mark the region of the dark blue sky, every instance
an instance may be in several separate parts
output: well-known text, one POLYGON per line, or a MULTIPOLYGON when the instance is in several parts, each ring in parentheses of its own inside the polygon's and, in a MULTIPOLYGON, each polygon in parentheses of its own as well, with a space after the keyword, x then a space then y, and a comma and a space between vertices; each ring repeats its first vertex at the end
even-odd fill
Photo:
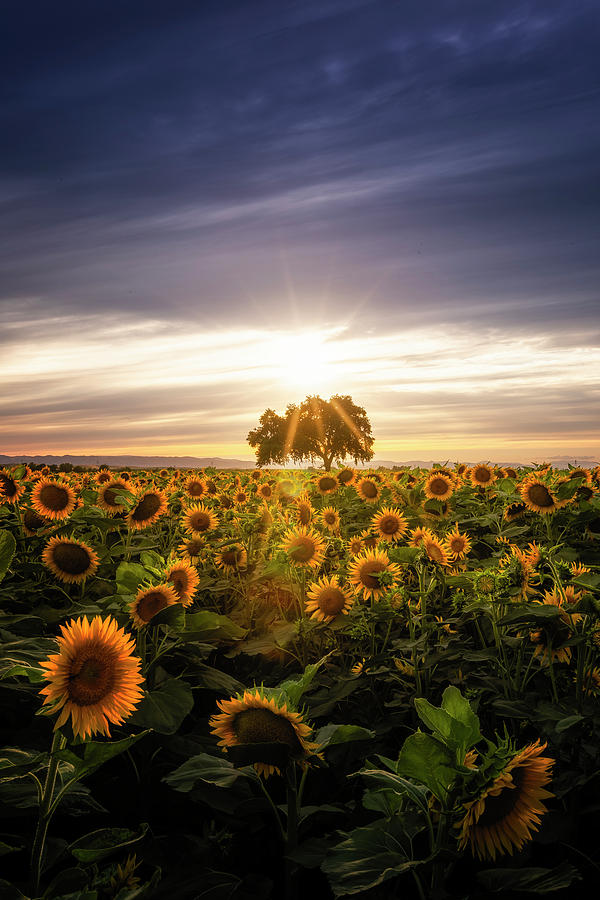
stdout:
MULTIPOLYGON (((5 9, 1 55, 0 264, 1 343, 27 371, 25 343, 41 320, 39 340, 61 327, 74 345, 120 322, 141 340, 147 327, 219 334, 228 329, 345 328, 349 337, 431 328, 439 337, 470 331, 493 344, 530 337, 574 354, 597 346, 600 209, 600 6, 595 0, 554 2, 365 2, 360 0, 197 2, 36 1, 5 9)), ((582 404, 578 427, 589 442, 591 395, 571 381, 552 409, 582 404)), ((48 387, 43 392, 69 412, 67 385, 48 387)), ((15 392, 19 381, 16 361, 5 378, 5 388, 15 392)), ((575 426, 562 418, 552 433, 566 439, 575 426)), ((57 418, 46 424, 48 447, 56 445, 57 418)), ((107 339, 106 351, 121 365, 123 349, 107 339)), ((21 422, 14 433, 23 450, 28 439, 21 422)))

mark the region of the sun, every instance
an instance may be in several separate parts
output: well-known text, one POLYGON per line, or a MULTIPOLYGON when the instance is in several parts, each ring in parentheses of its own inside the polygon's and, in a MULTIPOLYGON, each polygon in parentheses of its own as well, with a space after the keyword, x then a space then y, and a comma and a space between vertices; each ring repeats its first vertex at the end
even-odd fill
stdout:
POLYGON ((324 392, 330 388, 334 372, 334 362, 331 343, 328 343, 327 335, 317 331, 304 331, 294 334, 283 334, 275 337, 268 362, 277 381, 290 387, 301 388, 307 392, 316 391, 324 392))

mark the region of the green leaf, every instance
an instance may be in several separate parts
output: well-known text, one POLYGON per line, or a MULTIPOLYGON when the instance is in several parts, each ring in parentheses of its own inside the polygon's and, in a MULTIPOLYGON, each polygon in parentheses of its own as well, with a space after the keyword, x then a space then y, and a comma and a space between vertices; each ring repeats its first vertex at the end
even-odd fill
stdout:
POLYGON ((126 828, 105 828, 94 831, 78 839, 70 845, 68 849, 79 862, 88 863, 100 860, 129 848, 143 839, 147 833, 149 828, 148 823, 141 823, 137 833, 126 828))
POLYGON ((229 617, 215 613, 209 610, 201 610, 187 616, 185 628, 181 636, 185 640, 191 640, 204 642, 211 641, 238 641, 247 634, 247 629, 242 628, 232 621, 229 617))
POLYGON ((0 582, 3 579, 14 556, 16 549, 16 542, 14 536, 8 531, 2 530, 0 533, 0 582))
POLYGON ((154 730, 160 734, 174 734, 178 729, 185 718, 192 710, 194 703, 192 691, 188 683, 179 679, 172 678, 165 681, 155 690, 146 694, 140 705, 130 718, 130 722, 141 727, 154 730))
POLYGON ((88 741, 80 745, 76 745, 69 749, 62 750, 57 754, 58 758, 72 764, 74 768, 71 780, 79 780, 89 775, 106 762, 124 752, 149 732, 145 731, 139 734, 130 736, 118 741, 88 741))
POLYGON ((481 740, 480 725, 478 717, 472 709, 468 700, 463 697, 459 689, 455 686, 449 685, 444 691, 442 699, 442 707, 452 718, 466 726, 468 730, 468 743, 464 750, 467 750, 481 740))
POLYGON ((543 624, 547 621, 560 616, 562 611, 561 608, 553 605, 540 603, 534 604, 532 603, 501 618, 497 623, 501 626, 537 622, 543 624))
POLYGON ((138 563, 126 562, 121 562, 117 568, 116 577, 116 581, 119 589, 119 593, 136 594, 142 582, 150 578, 151 573, 142 565, 138 563))
POLYGON ((28 898, 13 884, 3 879, 0 879, 0 895, 3 900, 28 900, 28 898))
POLYGON ((371 740, 375 738, 375 732, 361 726, 351 725, 342 725, 330 724, 320 729, 316 737, 316 741, 320 744, 321 749, 351 742, 365 740, 371 740))
POLYGON ((0 841, 0 857, 7 855, 11 853, 19 851, 23 849, 24 845, 23 843, 19 843, 17 846, 8 844, 1 840, 0 841))
POLYGON ((563 863, 554 869, 536 868, 509 869, 501 868, 488 869, 477 873, 476 877, 479 883, 491 893, 502 893, 508 891, 517 891, 525 893, 541 894, 561 890, 568 887, 576 880, 582 880, 578 870, 568 863, 563 863))
POLYGON ((350 832, 343 841, 331 850, 321 867, 327 876, 335 897, 361 893, 385 882, 408 870, 421 864, 420 860, 409 859, 410 843, 399 819, 395 817, 383 822, 379 821, 356 829, 350 832))
POLYGON ((584 720, 584 716, 575 714, 562 719, 556 724, 555 729, 556 732, 563 732, 567 730, 573 726, 584 720))
POLYGON ((416 698, 414 702, 418 715, 425 724, 443 744, 455 751, 466 749, 471 731, 469 727, 453 717, 445 710, 434 706, 423 698, 416 698))
MULTIPOLYGON (((423 813, 429 815, 429 803, 428 792, 426 788, 407 779, 393 772, 389 772, 385 770, 362 769, 358 774, 374 780, 377 783, 383 788, 392 790, 401 796, 408 796, 414 804, 420 808, 423 813)), ((391 764, 395 766, 399 764, 395 763, 391 764)))
POLYGON ((184 628, 186 618, 184 609, 181 603, 178 602, 161 610, 150 618, 147 627, 152 628, 161 625, 167 625, 171 628, 181 630, 184 628))
POLYGON ((446 800, 448 795, 448 789, 455 779, 456 775, 453 756, 449 749, 433 737, 423 733, 417 732, 406 739, 400 753, 398 764, 398 773, 425 785, 443 804, 446 800))
POLYGON ((216 785, 220 787, 230 787, 238 778, 248 774, 234 767, 230 761, 225 758, 215 757, 205 753, 201 753, 190 758, 178 768, 162 779, 176 791, 186 793, 191 791, 198 781, 216 785))
POLYGON ((331 654, 327 654, 316 663, 307 665, 303 673, 297 676, 293 676, 280 684, 278 690, 284 693, 294 707, 297 707, 302 696, 309 688, 316 674, 321 667, 331 654))
POLYGON ((34 667, 21 664, 15 664, 0 673, 0 681, 10 677, 26 677, 30 683, 38 683, 46 680, 47 676, 44 670, 39 668, 34 667))

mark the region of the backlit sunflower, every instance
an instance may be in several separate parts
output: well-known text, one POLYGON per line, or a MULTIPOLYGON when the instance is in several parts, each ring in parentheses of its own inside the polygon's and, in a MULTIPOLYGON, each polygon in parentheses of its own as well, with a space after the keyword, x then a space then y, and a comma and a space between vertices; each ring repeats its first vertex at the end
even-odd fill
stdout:
POLYGON ((447 500, 452 494, 454 490, 454 484, 451 476, 438 470, 434 470, 428 476, 425 482, 424 489, 425 494, 428 499, 433 499, 443 501, 447 500))
POLYGON ((50 569, 61 582, 68 583, 81 583, 88 577, 94 574, 97 569, 99 561, 98 556, 93 549, 83 542, 75 539, 55 536, 50 539, 42 553, 42 561, 46 567, 50 569))
POLYGON ((336 532, 339 530, 340 522, 340 516, 336 509, 332 507, 326 507, 321 510, 320 518, 323 525, 329 532, 336 532))
POLYGON ((381 540, 388 542, 395 542, 405 535, 408 527, 408 523, 398 508, 386 507, 372 517, 372 527, 376 529, 381 540))
POLYGON ((26 485, 14 478, 9 471, 5 469, 0 469, 0 506, 4 503, 10 503, 14 504, 18 503, 19 499, 26 490, 26 485))
POLYGON ((119 725, 133 712, 143 695, 140 685, 143 680, 140 670, 140 659, 132 655, 135 647, 134 639, 126 634, 114 619, 96 616, 89 622, 85 616, 61 626, 61 636, 57 638, 60 651, 40 664, 46 671, 46 678, 50 683, 39 692, 45 696, 44 705, 54 705, 55 711, 62 710, 54 726, 55 730, 65 724, 70 716, 73 733, 84 739, 98 732, 110 737, 109 723, 119 725))
POLYGON ((29 509, 25 509, 22 516, 23 529, 26 535, 30 537, 35 536, 40 531, 49 526, 49 523, 40 516, 35 510, 29 509))
POLYGON ((185 608, 191 605, 199 583, 199 575, 194 565, 187 559, 183 559, 172 562, 164 572, 165 579, 174 586, 179 601, 185 608))
POLYGON ((314 619, 325 622, 331 622, 337 615, 347 614, 354 601, 349 589, 340 585, 338 576, 334 575, 330 577, 323 577, 311 583, 307 591, 308 599, 305 603, 306 612, 314 619))
POLYGON ((231 572, 245 569, 247 564, 247 552, 241 544, 233 544, 224 548, 215 555, 214 562, 217 567, 222 570, 231 572))
POLYGON ((196 476, 191 476, 186 481, 184 485, 184 490, 189 497, 195 500, 197 500, 204 496, 207 492, 204 480, 196 476))
POLYGON ((218 521, 216 516, 212 510, 202 504, 195 504, 184 511, 181 522, 184 531, 193 536, 201 535, 217 527, 218 521))
POLYGON ((167 582, 151 587, 143 587, 139 589, 135 599, 131 603, 129 609, 134 627, 139 629, 149 624, 154 616, 166 608, 180 602, 173 584, 167 582))
MULTIPOLYGON (((248 745, 280 743, 289 748, 290 758, 304 766, 306 758, 317 749, 317 745, 308 740, 311 734, 311 728, 305 723, 301 714, 288 708, 288 704, 272 698, 268 699, 259 688, 249 690, 228 700, 217 701, 217 705, 221 712, 210 719, 209 724, 214 735, 220 739, 218 743, 225 753, 228 747, 248 745)), ((255 770, 265 778, 274 773, 280 774, 280 770, 268 762, 254 762, 255 770)))
POLYGON ((117 497, 124 492, 131 490, 131 486, 126 483, 123 479, 114 479, 110 478, 100 486, 98 493, 96 505, 101 508, 110 515, 114 515, 126 511, 127 507, 117 501, 117 497))
POLYGON ((367 502, 375 503, 378 500, 380 491, 377 482, 372 478, 366 478, 362 477, 355 486, 358 494, 361 498, 367 502))
POLYGON ((486 487, 492 484, 496 480, 496 476, 492 468, 485 464, 481 463, 472 467, 470 471, 470 480, 473 487, 486 487))
POLYGON ((473 855, 483 860, 493 860, 507 853, 512 855, 515 849, 520 851, 538 829, 541 817, 547 810, 542 801, 554 795, 544 788, 551 780, 551 769, 555 760, 541 755, 546 746, 538 741, 517 753, 488 787, 474 800, 464 804, 466 813, 460 824, 459 849, 464 850, 468 845, 473 855))
POLYGON ((101 469, 95 474, 94 479, 99 486, 112 480, 112 476, 113 477, 108 469, 101 469))
POLYGON ((367 550, 355 557, 349 566, 349 580, 354 585, 357 592, 362 592, 364 598, 377 599, 386 588, 380 584, 379 576, 385 573, 395 579, 400 575, 399 567, 390 561, 386 552, 381 550, 367 550))
POLYGON ((318 568, 324 559, 325 551, 325 545, 322 539, 313 529, 303 526, 288 530, 284 536, 282 546, 294 564, 300 566, 307 566, 311 568, 318 568))
POLYGON ((304 492, 297 497, 295 501, 297 509, 296 517, 299 524, 302 525, 307 525, 311 522, 313 511, 308 494, 304 492))
POLYGON ((355 474, 354 470, 348 467, 345 467, 337 473, 337 477, 338 483, 342 486, 346 486, 352 484, 355 478, 355 474))
POLYGON ((471 549, 472 545, 468 535, 460 533, 457 522, 454 529, 446 535, 445 542, 448 552, 453 561, 464 559, 471 549))
POLYGON ((423 538, 422 546, 431 561, 443 566, 449 566, 450 562, 447 552, 443 544, 436 538, 432 536, 427 536, 423 538))
POLYGON ((505 508, 503 515, 504 520, 509 522, 517 519, 523 516, 527 510, 527 505, 523 502, 514 502, 505 508))
POLYGON ((184 559, 188 559, 194 566, 198 561, 199 557, 206 545, 204 539, 200 537, 192 537, 186 540, 185 540, 178 546, 177 551, 184 559))
POLYGON ((356 556, 362 552, 364 548, 362 540, 360 536, 355 536, 350 539, 347 543, 347 547, 348 551, 351 556, 356 556))
POLYGON ((58 521, 68 518, 75 508, 76 504, 76 495, 70 486, 62 482, 44 478, 38 481, 32 491, 31 500, 32 506, 40 515, 49 520, 58 521))
POLYGON ((526 507, 532 511, 541 514, 548 514, 554 512, 558 507, 557 500, 544 482, 530 475, 519 487, 519 492, 526 507))
POLYGON ((339 487, 338 479, 329 474, 323 474, 325 475, 318 476, 315 482, 315 486, 319 494, 323 496, 334 493, 339 487))
POLYGON ((153 488, 143 493, 139 498, 136 504, 127 517, 127 524, 129 528, 136 530, 141 530, 154 524, 167 510, 167 498, 163 491, 153 488))

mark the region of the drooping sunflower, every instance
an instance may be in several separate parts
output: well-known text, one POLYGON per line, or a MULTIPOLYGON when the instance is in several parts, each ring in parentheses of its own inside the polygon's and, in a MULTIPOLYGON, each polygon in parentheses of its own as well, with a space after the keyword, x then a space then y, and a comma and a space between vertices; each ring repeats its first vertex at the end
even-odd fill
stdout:
POLYGON ((409 536, 408 545, 412 547, 420 547, 426 538, 430 539, 435 537, 433 533, 430 529, 422 526, 418 526, 410 531, 409 536))
POLYGON ((458 523, 455 523, 455 528, 446 535, 445 542, 448 552, 453 561, 464 559, 471 549, 472 545, 469 536, 460 532, 458 527, 458 523))
POLYGON ((525 502, 514 502, 505 508, 503 515, 504 520, 509 522, 517 519, 521 517, 526 513, 527 507, 525 502))
POLYGON ((192 537, 186 540, 185 540, 178 546, 177 551, 184 559, 188 559, 191 564, 197 564, 200 555, 206 545, 204 539, 200 537, 192 537))
POLYGON ((372 478, 362 477, 355 486, 358 494, 361 498, 367 502, 375 503, 378 500, 380 492, 378 483, 372 478))
POLYGON ((340 522, 340 515, 334 507, 326 507, 321 510, 320 518, 323 525, 329 532, 336 532, 339 530, 340 522))
POLYGON ((328 623, 332 621, 338 615, 348 613, 354 601, 349 589, 340 585, 338 576, 334 575, 330 577, 323 577, 311 583, 307 591, 308 599, 305 603, 306 612, 314 619, 328 623))
POLYGON ((247 564, 247 554, 245 548, 240 544, 236 543, 228 546, 219 551, 215 556, 214 561, 215 565, 220 569, 224 571, 239 571, 245 569, 247 564))
POLYGON ((532 832, 538 829, 541 817, 547 810, 542 801, 554 795, 544 788, 551 781, 551 769, 555 760, 541 755, 547 745, 538 741, 517 753, 478 798, 464 804, 466 812, 460 824, 459 848, 463 850, 469 845, 472 854, 482 860, 493 860, 507 853, 512 855, 515 849, 520 851, 526 842, 531 840, 532 832))
POLYGON ((23 529, 26 535, 30 537, 35 536, 40 531, 49 526, 49 523, 40 516, 35 510, 29 509, 25 509, 22 518, 23 529))
POLYGON ((357 592, 362 592, 365 599, 371 598, 375 600, 382 594, 385 589, 380 583, 379 576, 385 573, 396 579, 399 575, 399 567, 391 562, 386 552, 381 550, 367 550, 355 557, 349 567, 349 580, 354 585, 357 592))
POLYGON ((317 477, 315 482, 315 486, 318 493, 324 496, 335 493, 339 486, 338 479, 329 474, 325 474, 317 477))
POLYGON ((135 647, 134 639, 126 634, 114 619, 97 616, 90 621, 85 616, 61 626, 61 636, 57 638, 60 651, 40 664, 46 671, 46 678, 50 683, 39 692, 45 696, 44 705, 52 705, 61 712, 54 726, 55 730, 65 724, 70 716, 73 733, 84 739, 98 732, 110 737, 109 724, 121 724, 133 711, 143 696, 140 686, 143 681, 140 659, 132 655, 135 647))
POLYGON ((139 629, 149 624, 154 616, 166 608, 180 602, 173 584, 166 582, 155 586, 140 588, 129 608, 132 621, 135 628, 139 629))
POLYGON ((49 540, 42 553, 42 561, 46 567, 50 569, 59 580, 65 583, 80 583, 96 572, 99 561, 98 554, 84 542, 70 538, 54 536, 49 540))
POLYGON ((347 486, 353 483, 355 478, 355 471, 349 467, 345 467, 337 473, 337 479, 339 484, 343 486, 347 486))
POLYGON ((172 562, 167 568, 164 574, 165 580, 173 585, 180 603, 185 607, 191 606, 199 581, 199 575, 194 565, 187 559, 180 559, 172 562))
POLYGON ((481 463, 472 467, 470 471, 470 480, 473 487, 486 487, 492 484, 496 480, 496 476, 493 470, 493 468, 483 463, 481 463))
POLYGON ((451 476, 439 470, 433 470, 428 476, 424 485, 424 491, 427 498, 436 500, 445 501, 451 496, 454 490, 454 484, 451 476))
POLYGON ((77 502, 75 493, 71 487, 65 483, 54 480, 43 478, 36 483, 32 491, 31 502, 34 509, 44 518, 54 521, 60 521, 69 517, 75 508, 77 502))
POLYGON ((308 525, 312 519, 313 509, 308 494, 304 492, 298 496, 295 501, 297 508, 297 520, 300 525, 308 525))
POLYGON ((7 503, 17 504, 20 498, 26 490, 26 485, 14 478, 10 472, 6 469, 0 469, 0 505, 7 503))
POLYGON ((396 542, 407 533, 408 525, 407 521, 399 509, 390 507, 386 507, 372 517, 372 527, 376 529, 381 539, 387 542, 396 542))
MULTIPOLYGON (((288 708, 287 703, 267 698, 261 689, 255 687, 254 691, 249 690, 228 700, 217 701, 217 706, 222 712, 211 717, 209 724, 213 734, 220 739, 218 743, 224 752, 230 747, 245 745, 281 743, 289 748, 290 758, 303 765, 307 757, 317 749, 317 745, 308 740, 311 734, 311 729, 305 722, 301 714, 288 708)), ((274 773, 280 774, 280 770, 270 762, 254 762, 257 773, 266 777, 274 773)))
POLYGON ((212 510, 202 504, 195 504, 185 510, 181 522, 183 528, 185 532, 193 536, 199 536, 217 527, 218 521, 216 516, 212 510))
POLYGON ((523 482, 519 488, 519 492, 525 505, 529 510, 543 515, 552 513, 559 507, 556 499, 546 484, 542 481, 534 476, 530 476, 523 482))
POLYGON ((131 491, 130 486, 122 479, 114 479, 110 478, 102 484, 99 489, 96 505, 101 508, 110 515, 116 515, 123 512, 127 509, 126 505, 117 502, 117 497, 124 491, 131 491))
POLYGON ((154 524, 167 510, 167 498, 163 491, 154 488, 145 492, 140 496, 136 505, 131 511, 127 517, 127 524, 129 528, 136 530, 141 530, 154 524))
POLYGON ((427 536, 423 538, 422 546, 430 560, 442 566, 449 566, 450 562, 447 552, 443 544, 436 538, 432 536, 427 536))
POLYGON ((284 535, 282 547, 288 554, 292 562, 296 565, 317 568, 321 565, 325 554, 325 545, 320 535, 308 527, 301 526, 291 529, 284 535))

